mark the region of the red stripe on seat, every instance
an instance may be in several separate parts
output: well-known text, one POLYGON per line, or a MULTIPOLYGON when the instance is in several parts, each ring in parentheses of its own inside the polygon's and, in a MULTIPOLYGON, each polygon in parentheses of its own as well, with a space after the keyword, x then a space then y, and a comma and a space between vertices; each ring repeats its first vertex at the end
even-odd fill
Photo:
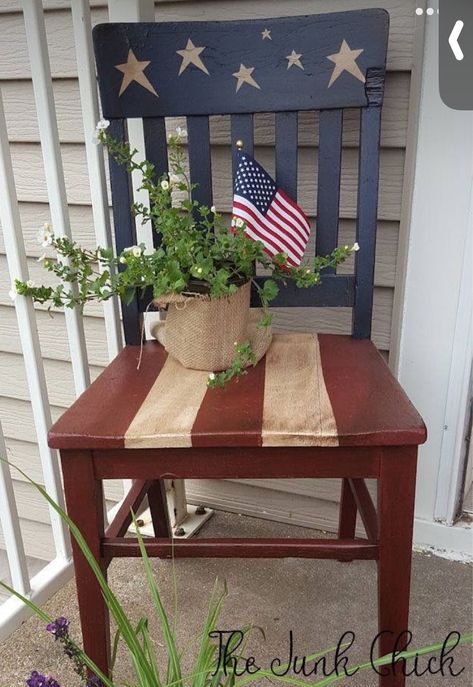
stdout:
POLYGON ((167 358, 167 353, 158 342, 148 342, 143 347, 140 368, 136 369, 140 354, 140 346, 126 346, 117 357, 51 428, 48 435, 49 445, 54 448, 123 448, 125 435, 127 430, 161 371, 167 358))
POLYGON ((318 334, 324 380, 330 399, 338 430, 340 446, 387 445, 418 444, 424 442, 426 435, 424 423, 374 345, 370 340, 356 340, 350 336, 318 334))
POLYGON ((262 427, 264 392, 265 365, 266 357, 262 358, 255 368, 249 368, 247 374, 229 382, 225 388, 208 389, 198 413, 191 432, 192 444, 195 447, 237 446, 248 447, 262 446, 262 427))

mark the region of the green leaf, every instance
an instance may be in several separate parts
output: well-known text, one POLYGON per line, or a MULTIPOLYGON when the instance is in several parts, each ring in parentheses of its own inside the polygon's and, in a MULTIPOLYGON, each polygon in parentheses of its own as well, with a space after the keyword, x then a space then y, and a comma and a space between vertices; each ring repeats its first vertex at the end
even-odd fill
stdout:
POLYGON ((267 279, 264 283, 262 291, 263 296, 266 301, 269 302, 278 296, 279 288, 275 281, 271 279, 267 279))

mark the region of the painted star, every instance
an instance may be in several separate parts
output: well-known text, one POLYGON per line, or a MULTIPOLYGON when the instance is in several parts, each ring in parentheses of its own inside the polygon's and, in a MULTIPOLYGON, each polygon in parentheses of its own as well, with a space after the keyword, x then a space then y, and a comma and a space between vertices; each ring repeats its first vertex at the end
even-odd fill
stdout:
POLYGON ((238 92, 244 82, 258 89, 261 88, 251 75, 255 68, 253 67, 247 67, 240 63, 240 68, 238 72, 233 73, 233 77, 237 78, 236 92, 238 92))
POLYGON ((179 71, 179 76, 185 71, 188 66, 192 64, 209 76, 209 72, 199 55, 207 48, 203 47, 196 47, 191 39, 189 38, 186 46, 184 49, 175 51, 183 58, 179 71))
POLYGON ((303 54, 299 54, 294 51, 296 50, 292 50, 291 54, 285 57, 288 61, 287 69, 289 69, 293 66, 296 66, 303 70, 304 70, 304 68, 300 60, 303 54))
POLYGON ((144 69, 150 64, 150 61, 138 61, 131 48, 128 53, 127 62, 115 66, 115 68, 124 74, 119 93, 119 97, 123 94, 131 83, 135 81, 147 90, 157 97, 159 97, 156 91, 144 73, 144 69))
POLYGON ((272 40, 271 33, 271 31, 266 28, 261 32, 262 38, 263 40, 267 39, 272 40))
POLYGON ((340 50, 338 53, 327 56, 327 59, 335 63, 335 67, 332 73, 328 86, 331 87, 343 72, 346 71, 353 75, 355 78, 364 83, 365 81, 365 77, 356 62, 356 60, 364 51, 364 49, 360 49, 352 50, 346 41, 343 39, 340 50))

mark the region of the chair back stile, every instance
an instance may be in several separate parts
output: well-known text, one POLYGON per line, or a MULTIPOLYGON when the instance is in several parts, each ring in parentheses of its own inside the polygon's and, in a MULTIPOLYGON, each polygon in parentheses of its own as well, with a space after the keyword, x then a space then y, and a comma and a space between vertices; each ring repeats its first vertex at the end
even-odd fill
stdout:
MULTIPOLYGON (((187 121, 190 181, 197 185, 192 194, 193 200, 210 207, 213 202, 209 116, 230 115, 233 174, 237 164, 236 140, 242 140, 247 153, 254 154, 254 112, 275 112, 275 148, 276 184, 297 201, 298 179, 298 111, 319 110, 319 135, 317 181, 316 254, 325 254, 337 247, 340 207, 344 109, 360 109, 360 128, 356 239, 362 249, 356 254, 354 274, 346 275, 327 270, 319 286, 300 290, 290 283, 282 289, 272 306, 297 307, 351 307, 353 311, 352 335, 356 338, 369 338, 371 333, 377 219, 381 107, 383 98, 389 18, 385 10, 362 10, 338 13, 276 19, 217 22, 102 24, 94 28, 94 43, 103 115, 111 121, 110 134, 120 140, 127 140, 127 118, 142 118, 146 156, 155 166, 156 177, 168 171, 165 117, 185 116, 187 121), (141 62, 142 71, 123 88, 123 71, 116 69, 128 60, 141 62), (238 65, 248 68, 255 65, 250 75, 256 86, 246 82, 236 89, 238 65), (288 64, 286 55, 293 45, 302 56, 302 67, 288 64), (350 64, 344 55, 340 66, 331 58, 349 49, 356 57, 350 64), (268 41, 261 37, 267 26, 272 30, 268 41), (181 56, 190 47, 194 52, 181 56), (184 68, 185 58, 192 61, 184 68)), ((131 207, 133 195, 129 173, 109 156, 111 185, 117 251, 138 242, 131 207)), ((150 289, 143 297, 136 296, 129 305, 122 305, 126 344, 140 344, 142 315, 152 296, 150 289)), ((258 305, 257 294, 253 292, 252 305, 258 305)), ((153 232, 155 247, 160 238, 153 232)))

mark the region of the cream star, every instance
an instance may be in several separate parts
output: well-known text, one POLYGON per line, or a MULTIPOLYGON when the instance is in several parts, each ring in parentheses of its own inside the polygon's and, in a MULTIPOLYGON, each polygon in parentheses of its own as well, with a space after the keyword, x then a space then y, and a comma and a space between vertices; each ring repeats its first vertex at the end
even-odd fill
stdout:
POLYGON ((328 86, 330 88, 344 71, 347 71, 360 81, 364 83, 365 81, 365 77, 356 62, 356 60, 364 51, 364 49, 360 49, 352 50, 347 43, 344 39, 338 53, 327 56, 327 59, 335 63, 335 67, 332 73, 328 86))
POLYGON ((123 94, 131 83, 135 81, 147 90, 157 97, 159 97, 156 91, 144 73, 144 69, 150 64, 150 61, 138 61, 131 48, 128 53, 127 62, 115 66, 115 68, 123 73, 123 78, 119 93, 119 97, 123 94))
POLYGON ((303 54, 299 54, 294 51, 296 50, 292 50, 291 54, 285 57, 288 61, 287 69, 289 69, 294 65, 298 67, 303 70, 304 70, 304 68, 300 60, 303 54))
POLYGON ((262 38, 263 40, 267 39, 272 40, 271 33, 271 31, 266 28, 261 32, 262 38))
POLYGON ((261 88, 251 75, 255 68, 253 67, 246 67, 242 64, 240 64, 240 68, 238 72, 233 73, 233 77, 237 78, 236 92, 238 92, 242 85, 245 83, 259 89, 261 88))
POLYGON ((203 47, 196 47, 190 37, 187 42, 186 48, 176 51, 183 58, 178 75, 180 76, 191 63, 209 76, 209 72, 199 55, 207 48, 203 47))

